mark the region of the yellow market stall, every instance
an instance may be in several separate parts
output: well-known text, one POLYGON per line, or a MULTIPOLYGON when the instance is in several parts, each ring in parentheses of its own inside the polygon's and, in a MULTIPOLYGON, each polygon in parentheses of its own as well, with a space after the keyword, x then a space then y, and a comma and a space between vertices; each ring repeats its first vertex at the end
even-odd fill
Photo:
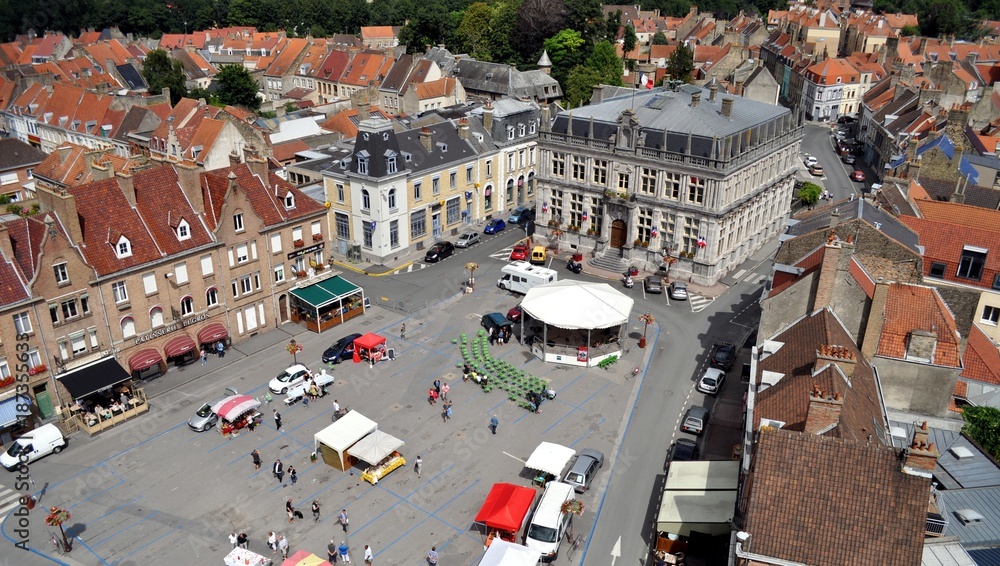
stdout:
POLYGON ((362 479, 373 485, 394 470, 405 465, 406 461, 398 451, 404 445, 403 441, 381 431, 376 430, 353 445, 347 450, 350 456, 370 465, 362 474, 362 479))
POLYGON ((347 453, 348 449, 362 439, 377 429, 377 424, 356 411, 352 410, 335 422, 314 435, 314 452, 328 464, 341 471, 346 471, 353 465, 356 458, 347 453))

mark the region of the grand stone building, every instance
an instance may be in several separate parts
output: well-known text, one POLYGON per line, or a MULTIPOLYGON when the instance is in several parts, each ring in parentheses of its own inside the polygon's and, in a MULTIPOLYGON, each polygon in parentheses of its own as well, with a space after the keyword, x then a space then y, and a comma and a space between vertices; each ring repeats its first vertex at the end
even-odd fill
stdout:
POLYGON ((629 263, 652 269, 670 263, 669 276, 711 286, 783 228, 793 191, 795 167, 802 133, 801 118, 784 108, 728 95, 720 96, 714 82, 706 87, 684 85, 675 90, 659 89, 631 92, 577 109, 562 112, 540 132, 539 227, 548 225, 550 237, 593 256, 606 267, 629 263))

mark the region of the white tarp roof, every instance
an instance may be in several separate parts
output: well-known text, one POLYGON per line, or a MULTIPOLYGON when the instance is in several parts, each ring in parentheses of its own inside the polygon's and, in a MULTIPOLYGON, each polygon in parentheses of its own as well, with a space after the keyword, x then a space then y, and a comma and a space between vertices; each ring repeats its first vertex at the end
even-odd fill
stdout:
POLYGON ((348 454, 374 466, 387 456, 404 445, 403 441, 379 430, 376 430, 360 440, 348 449, 348 454))
POLYGON ((625 323, 628 319, 634 303, 633 299, 623 294, 606 283, 596 283, 568 280, 563 280, 531 288, 519 306, 532 317, 553 326, 565 329, 592 329, 605 328, 625 323))
POLYGON ((356 411, 352 410, 332 424, 315 434, 315 442, 317 446, 321 443, 341 453, 367 435, 377 429, 376 423, 356 411))
POLYGON ((556 444, 547 442, 542 442, 534 451, 525 464, 526 468, 544 472, 559 477, 569 461, 576 454, 573 449, 556 444))
POLYGON ((527 547, 502 540, 497 537, 492 542, 480 562, 478 566, 536 566, 540 559, 541 553, 527 547))
POLYGON ((738 489, 740 461, 715 460, 717 461, 675 461, 670 463, 664 490, 697 490, 701 491, 730 490, 738 489))
POLYGON ((738 490, 703 491, 693 490, 668 490, 663 492, 663 499, 658 513, 657 530, 689 537, 692 531, 713 535, 726 534, 732 530, 730 521, 734 516, 738 490))

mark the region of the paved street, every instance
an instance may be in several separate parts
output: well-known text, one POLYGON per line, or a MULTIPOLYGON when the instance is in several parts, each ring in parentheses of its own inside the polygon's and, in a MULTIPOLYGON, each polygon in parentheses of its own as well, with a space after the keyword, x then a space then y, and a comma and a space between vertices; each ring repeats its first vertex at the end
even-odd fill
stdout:
POLYGON ((827 124, 809 124, 804 127, 804 134, 800 151, 803 157, 814 156, 818 159, 819 164, 823 166, 825 171, 823 177, 813 177, 804 167, 798 177, 803 180, 810 180, 819 184, 831 192, 834 200, 849 198, 851 194, 858 195, 866 187, 875 182, 872 172, 859 156, 854 165, 848 165, 843 163, 835 152, 832 139, 831 126, 827 124), (848 175, 855 170, 862 170, 867 178, 865 183, 851 181, 848 175))

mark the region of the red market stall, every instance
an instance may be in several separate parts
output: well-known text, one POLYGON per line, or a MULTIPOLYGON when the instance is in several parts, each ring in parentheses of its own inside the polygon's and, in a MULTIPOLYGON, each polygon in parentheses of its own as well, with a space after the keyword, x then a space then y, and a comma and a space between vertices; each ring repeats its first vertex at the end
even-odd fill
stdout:
POLYGON ((386 359, 387 352, 386 345, 386 338, 373 333, 369 332, 354 340, 354 351, 353 360, 356 364, 362 361, 368 361, 370 365, 386 359))
POLYGON ((481 508, 474 519, 474 523, 485 527, 486 544, 487 548, 496 537, 514 543, 518 533, 521 529, 530 510, 537 492, 535 489, 507 483, 498 483, 493 486, 481 508))

